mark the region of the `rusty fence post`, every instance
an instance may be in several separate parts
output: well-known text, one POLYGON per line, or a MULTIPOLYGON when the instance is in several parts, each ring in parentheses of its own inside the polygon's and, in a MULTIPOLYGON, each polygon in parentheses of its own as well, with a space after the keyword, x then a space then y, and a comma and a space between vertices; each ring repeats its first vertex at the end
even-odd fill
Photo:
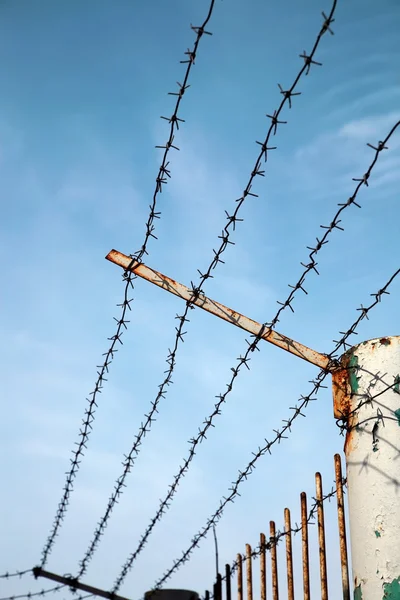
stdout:
POLYGON ((354 598, 366 600, 400 599, 400 335, 366 341, 350 349, 341 358, 341 366, 333 375, 334 416, 346 427, 345 455, 346 459, 350 534, 354 589, 354 598))

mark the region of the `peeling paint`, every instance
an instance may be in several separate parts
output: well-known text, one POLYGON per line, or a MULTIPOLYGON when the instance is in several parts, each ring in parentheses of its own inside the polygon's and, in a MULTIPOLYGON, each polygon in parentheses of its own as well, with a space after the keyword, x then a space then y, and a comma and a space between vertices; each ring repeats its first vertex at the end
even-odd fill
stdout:
POLYGON ((354 590, 354 600, 362 600, 362 595, 361 584, 359 584, 354 590))
POLYGON ((377 538, 380 537, 381 537, 381 533, 377 530, 375 530, 375 534, 377 538))
POLYGON ((351 390, 353 394, 357 394, 359 387, 359 377, 357 377, 358 368, 358 356, 354 354, 352 354, 349 361, 349 378, 350 382, 351 390))
POLYGON ((394 414, 396 415, 398 422, 399 427, 400 425, 400 408, 396 410, 395 409, 394 414))
POLYGON ((379 340, 381 345, 385 345, 386 346, 391 344, 390 339, 386 338, 382 338, 379 340))
POLYGON ((383 588, 384 590, 384 594, 382 600, 400 600, 400 576, 399 576, 390 583, 388 583, 384 584, 383 588))
POLYGON ((400 375, 398 374, 397 374, 394 379, 394 385, 393 389, 396 393, 400 394, 400 375))

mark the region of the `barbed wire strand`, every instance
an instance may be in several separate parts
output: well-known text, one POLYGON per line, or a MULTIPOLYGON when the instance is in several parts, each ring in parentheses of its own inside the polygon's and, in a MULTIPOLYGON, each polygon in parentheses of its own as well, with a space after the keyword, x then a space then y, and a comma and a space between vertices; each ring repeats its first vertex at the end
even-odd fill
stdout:
MULTIPOLYGON (((244 555, 242 559, 242 564, 250 558, 252 560, 256 559, 265 550, 269 550, 278 545, 282 538, 283 538, 289 534, 293 534, 295 535, 302 531, 303 525, 298 525, 296 522, 295 525, 289 529, 278 530, 275 536, 269 536, 268 540, 263 544, 258 544, 254 549, 253 547, 250 555, 244 555)), ((314 502, 309 511, 306 522, 307 526, 313 523, 319 506, 323 505, 326 501, 330 502, 333 497, 337 494, 337 489, 333 486, 330 492, 322 496, 320 501, 313 497, 314 502)), ((235 559, 230 567, 230 576, 232 577, 239 568, 239 562, 235 559)), ((342 485, 346 487, 347 480, 344 476, 342 479, 342 485)), ((208 600, 213 600, 214 597, 214 593, 209 593, 208 600)), ((221 582, 227 580, 226 574, 221 577, 221 582)), ((204 596, 202 600, 206 600, 204 596)), ((345 494, 345 489, 342 490, 345 494)))
MULTIPOLYGON (((66 587, 64 583, 63 585, 58 585, 51 588, 45 589, 40 590, 42 591, 36 592, 30 592, 23 594, 10 596, 8 597, 0 598, 0 600, 18 600, 25 599, 29 600, 35 597, 42 597, 52 592, 57 592, 66 587)), ((80 600, 77 597, 76 600, 80 600)), ((30 571, 32 572, 32 568, 30 571)))
MULTIPOLYGON (((97 379, 93 390, 86 399, 88 404, 79 434, 79 440, 76 444, 78 449, 72 451, 71 468, 67 473, 61 500, 58 505, 52 528, 42 551, 41 569, 45 566, 56 539, 67 510, 75 479, 90 436, 97 407, 97 398, 101 391, 111 364, 118 349, 117 344, 123 345, 121 338, 128 325, 127 314, 131 309, 131 304, 133 300, 130 296, 135 275, 127 270, 122 277, 125 283, 124 296, 122 303, 117 305, 121 310, 119 318, 113 317, 117 324, 116 332, 109 339, 111 343, 107 351, 103 354, 104 360, 102 364, 98 366, 97 379)), ((162 186, 167 184, 171 175, 169 167, 169 154, 171 149, 179 150, 174 141, 176 130, 179 130, 179 123, 185 122, 178 115, 183 96, 188 88, 189 75, 195 62, 200 41, 203 36, 212 34, 204 29, 211 17, 216 0, 211 0, 207 17, 200 27, 190 26, 196 35, 193 49, 185 52, 188 58, 179 62, 187 65, 182 85, 178 83, 178 91, 168 93, 177 97, 174 111, 171 117, 160 117, 169 122, 170 126, 169 138, 164 146, 156 146, 156 148, 164 149, 162 160, 156 179, 156 184, 148 217, 145 227, 146 231, 141 248, 135 253, 131 255, 132 261, 141 261, 144 256, 149 254, 147 248, 150 238, 158 239, 154 234, 155 228, 155 220, 160 218, 161 212, 157 211, 158 196, 162 193, 162 186)))
POLYGON ((20 578, 29 573, 32 573, 32 568, 24 570, 13 572, 14 573, 6 572, 0 575, 0 579, 8 579, 18 577, 20 578))
MULTIPOLYGON (((300 396, 298 404, 290 408, 293 412, 288 419, 283 421, 284 425, 281 429, 273 429, 275 435, 270 442, 265 438, 265 445, 258 448, 257 452, 253 452, 253 458, 243 471, 239 471, 239 476, 229 489, 231 493, 220 501, 219 507, 207 521, 205 526, 193 537, 190 545, 182 554, 180 558, 174 561, 172 566, 155 584, 153 590, 159 589, 183 564, 187 562, 192 552, 213 526, 217 524, 220 519, 227 504, 234 501, 239 494, 239 486, 253 473, 257 460, 267 453, 271 454, 271 448, 282 440, 287 438, 286 433, 290 433, 293 422, 300 416, 306 417, 303 412, 311 401, 316 400, 315 396, 321 388, 326 387, 322 384, 330 372, 329 368, 321 370, 315 379, 311 381, 313 388, 309 394, 300 396)), ((369 312, 379 303, 384 295, 389 293, 388 289, 392 282, 400 273, 399 268, 379 291, 371 295, 376 299, 367 307, 361 306, 358 310, 360 315, 338 341, 334 341, 335 347, 327 356, 335 364, 337 351, 349 345, 347 341, 351 335, 356 335, 356 329, 362 320, 368 317, 369 312)))
POLYGON ((123 491, 126 479, 132 468, 139 453, 143 438, 149 432, 157 414, 160 401, 166 396, 168 386, 172 384, 172 376, 175 368, 177 352, 180 343, 184 341, 183 337, 187 332, 183 330, 188 320, 188 313, 193 308, 194 303, 202 293, 202 289, 206 280, 213 277, 211 273, 222 260, 221 257, 229 245, 234 243, 230 240, 231 230, 235 230, 236 222, 243 220, 237 217, 241 207, 248 196, 258 197, 251 190, 256 175, 264 176, 265 171, 260 170, 263 157, 267 161, 267 151, 273 148, 268 148, 268 142, 271 136, 276 134, 278 123, 284 123, 278 119, 286 102, 291 106, 291 96, 296 95, 293 91, 303 73, 308 74, 311 64, 320 64, 312 60, 320 39, 325 31, 329 30, 330 25, 333 21, 333 15, 336 4, 335 0, 329 17, 324 16, 324 22, 310 57, 303 53, 304 64, 289 91, 285 92, 280 88, 284 97, 278 109, 271 118, 271 124, 264 142, 256 142, 263 147, 258 156, 245 189, 242 196, 234 202, 238 203, 234 212, 231 216, 226 212, 228 222, 219 237, 222 241, 218 250, 213 250, 214 256, 207 270, 203 274, 199 269, 200 279, 198 286, 191 284, 193 295, 187 302, 183 314, 175 316, 179 321, 172 351, 170 348, 166 361, 168 365, 163 382, 159 386, 158 394, 151 404, 151 408, 140 428, 129 454, 124 455, 123 472, 117 480, 112 493, 109 498, 105 513, 100 520, 84 557, 80 562, 80 570, 77 577, 81 577, 86 570, 89 562, 93 556, 100 539, 104 532, 113 509, 123 491))
MULTIPOLYGON (((247 185, 241 197, 236 201, 237 205, 234 212, 231 216, 226 212, 228 222, 221 234, 222 242, 218 250, 213 250, 214 257, 210 265, 204 274, 199 271, 200 277, 200 284, 196 287, 192 284, 192 299, 186 302, 184 314, 176 317, 181 321, 176 329, 175 345, 167 360, 169 367, 165 380, 159 387, 160 391, 152 405, 152 410, 147 417, 146 425, 150 426, 157 409, 160 399, 165 396, 167 386, 171 383, 171 379, 175 365, 175 358, 179 342, 183 341, 183 328, 189 311, 202 292, 202 287, 206 280, 212 277, 211 272, 221 260, 221 256, 229 244, 235 244, 229 239, 231 227, 234 231, 236 222, 241 221, 237 215, 247 196, 259 197, 251 191, 254 179, 257 175, 264 176, 265 172, 260 170, 262 159, 267 160, 267 151, 275 148, 269 147, 268 143, 271 136, 276 134, 278 124, 285 122, 279 120, 280 113, 287 102, 291 108, 291 97, 296 94, 294 90, 303 73, 308 74, 311 64, 320 64, 313 60, 316 50, 323 35, 326 31, 331 31, 330 26, 334 20, 333 16, 336 6, 337 0, 334 0, 329 17, 323 13, 324 21, 310 55, 301 55, 305 62, 288 91, 280 90, 284 96, 278 108, 272 116, 268 115, 271 119, 271 124, 264 142, 256 142, 262 147, 252 171, 247 185)), ((212 421, 215 416, 220 413, 219 407, 225 400, 225 395, 222 395, 212 414, 205 422, 205 428, 199 431, 198 436, 189 441, 191 447, 187 458, 175 477, 167 495, 161 503, 158 511, 140 541, 137 550, 129 557, 115 583, 113 593, 117 591, 122 584, 134 561, 142 550, 155 525, 167 509, 181 479, 186 472, 195 454, 196 447, 205 437, 208 428, 212 426, 212 421)), ((127 473, 133 457, 132 449, 130 455, 126 456, 127 462, 123 465, 127 473)), ((281 307, 276 318, 276 323, 280 314, 290 303, 286 302, 281 307)), ((143 425, 138 437, 143 437, 144 429, 143 425)), ((263 330, 259 335, 260 339, 267 326, 263 326, 263 330)), ((234 380, 239 371, 238 367, 234 372, 234 380)), ((294 292, 302 286, 298 285, 294 292)), ((292 291, 290 298, 294 297, 292 291)), ((133 451, 137 454, 137 448, 133 451)), ((246 364, 246 359, 242 359, 246 364)))
MULTIPOLYGON (((175 359, 178 348, 179 342, 183 340, 183 329, 184 323, 189 320, 186 318, 189 307, 188 305, 185 315, 181 317, 180 327, 176 328, 176 335, 175 342, 172 352, 170 349, 167 359, 167 363, 169 367, 163 382, 159 386, 159 391, 155 399, 151 403, 151 408, 148 414, 145 414, 145 421, 141 423, 140 428, 129 454, 124 455, 123 470, 122 474, 118 477, 108 501, 106 509, 96 527, 86 552, 79 565, 78 579, 86 572, 90 561, 93 557, 101 538, 104 533, 113 510, 126 485, 125 482, 128 475, 133 467, 135 461, 140 451, 140 447, 144 438, 151 428, 152 423, 155 421, 155 415, 158 411, 159 402, 164 398, 167 392, 167 388, 172 382, 172 376, 175 365, 175 359)), ((185 79, 183 85, 179 84, 181 90, 187 88, 187 81, 190 70, 191 62, 192 58, 196 55, 198 43, 203 34, 212 35, 211 32, 204 30, 211 18, 216 0, 212 0, 205 20, 200 27, 190 26, 197 34, 194 50, 185 52, 190 56, 189 61, 180 61, 189 63, 185 79)), ((132 273, 127 270, 124 274, 125 281, 130 281, 132 277, 132 273)), ((143 252, 139 255, 135 255, 134 260, 140 262, 146 252, 143 252)))
MULTIPOLYGON (((309 255, 310 262, 306 265, 302 264, 305 268, 297 284, 293 286, 289 296, 285 302, 279 302, 280 308, 271 322, 264 324, 258 335, 252 343, 247 341, 248 347, 244 355, 239 357, 237 366, 231 369, 233 373, 231 380, 227 385, 227 392, 216 397, 219 399, 212 414, 204 421, 205 427, 199 430, 198 436, 189 441, 191 445, 189 454, 176 476, 165 498, 161 501, 159 509, 156 515, 152 520, 140 540, 138 547, 126 562, 115 585, 120 586, 120 577, 124 578, 127 574, 126 567, 128 571, 144 547, 155 525, 161 518, 165 511, 169 506, 181 479, 185 474, 195 454, 196 447, 206 436, 207 431, 213 424, 214 417, 220 414, 220 407, 225 401, 233 386, 235 380, 244 364, 249 369, 250 355, 258 346, 267 328, 273 329, 276 325, 283 310, 289 306, 294 313, 291 303, 297 291, 301 289, 306 293, 303 286, 308 273, 312 270, 317 271, 315 257, 327 242, 327 238, 334 228, 344 230, 339 225, 339 216, 343 210, 352 204, 360 206, 355 200, 362 184, 367 185, 367 181, 381 151, 387 146, 380 144, 376 151, 373 161, 367 171, 368 175, 361 180, 355 179, 359 182, 353 194, 347 203, 339 205, 340 207, 329 227, 325 227, 326 231, 322 239, 317 241, 317 245, 309 255)), ((396 125, 390 132, 385 140, 385 144, 395 130, 396 125)))
MULTIPOLYGON (((53 588, 50 588, 46 590, 42 590, 36 593, 29 592, 21 595, 17 595, 6 597, 0 598, 0 600, 19 600, 24 599, 29 600, 36 596, 44 596, 51 592, 58 592, 62 588, 68 587, 64 585, 57 586, 53 588)), ((82 595, 77 596, 75 590, 71 589, 70 591, 74 594, 74 600, 86 600, 86 599, 94 596, 94 594, 90 594, 82 595)))
MULTIPOLYGON (((367 405, 373 405, 373 403, 378 398, 390 390, 395 390, 398 384, 397 377, 394 377, 393 383, 389 384, 385 382, 379 372, 372 375, 371 380, 365 392, 360 395, 360 399, 356 406, 353 410, 346 412, 340 411, 342 416, 336 419, 336 424, 339 428, 342 436, 346 433, 358 428, 365 423, 376 418, 375 416, 366 418, 354 424, 352 418, 358 414, 361 408, 367 405), (372 394, 371 391, 379 379, 386 387, 376 394, 372 394)), ((383 422, 386 420, 393 420, 398 422, 398 416, 390 417, 386 414, 384 418, 381 412, 379 416, 379 407, 377 410, 378 420, 383 422)), ((361 371, 366 371, 360 365, 348 366, 348 370, 352 371, 356 375, 361 371)))

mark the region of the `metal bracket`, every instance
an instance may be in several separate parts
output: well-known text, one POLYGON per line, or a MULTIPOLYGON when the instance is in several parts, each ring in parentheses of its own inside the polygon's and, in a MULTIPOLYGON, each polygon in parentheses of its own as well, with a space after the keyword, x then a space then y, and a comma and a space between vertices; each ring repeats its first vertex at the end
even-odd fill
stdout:
POLYGON ((327 371, 332 371, 331 361, 327 355, 320 353, 273 330, 245 316, 202 294, 196 296, 193 291, 184 285, 121 253, 115 250, 111 250, 105 259, 123 268, 169 292, 218 317, 282 349, 327 371))

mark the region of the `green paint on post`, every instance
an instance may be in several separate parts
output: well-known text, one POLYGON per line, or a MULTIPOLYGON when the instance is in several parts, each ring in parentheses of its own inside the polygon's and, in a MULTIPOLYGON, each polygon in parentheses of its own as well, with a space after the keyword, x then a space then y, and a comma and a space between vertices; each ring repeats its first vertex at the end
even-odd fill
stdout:
POLYGON ((354 600, 362 600, 362 595, 361 584, 359 584, 354 590, 354 600))
POLYGON ((381 533, 377 530, 375 530, 375 534, 377 538, 380 537, 381 537, 381 533))
POLYGON ((349 361, 349 378, 350 382, 351 390, 353 394, 357 394, 359 386, 358 379, 359 381, 359 377, 357 377, 358 367, 358 356, 352 354, 349 361))
POLYGON ((400 425, 400 409, 396 409, 398 410, 394 411, 395 417, 396 415, 398 422, 399 427, 400 425))
POLYGON ((400 376, 399 374, 395 376, 394 385, 393 389, 395 393, 396 393, 400 394, 400 376))
POLYGON ((384 590, 384 594, 382 600, 400 600, 400 576, 399 576, 390 583, 388 583, 384 584, 383 588, 384 590))

